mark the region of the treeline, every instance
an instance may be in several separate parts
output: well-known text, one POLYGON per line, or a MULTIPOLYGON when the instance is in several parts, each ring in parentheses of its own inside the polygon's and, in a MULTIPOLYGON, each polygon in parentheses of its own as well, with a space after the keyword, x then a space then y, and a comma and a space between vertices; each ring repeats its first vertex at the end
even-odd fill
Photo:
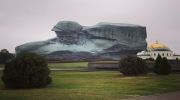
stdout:
POLYGON ((10 52, 6 49, 2 49, 0 52, 0 64, 6 64, 4 63, 8 62, 15 57, 15 54, 13 53, 8 53, 10 52))

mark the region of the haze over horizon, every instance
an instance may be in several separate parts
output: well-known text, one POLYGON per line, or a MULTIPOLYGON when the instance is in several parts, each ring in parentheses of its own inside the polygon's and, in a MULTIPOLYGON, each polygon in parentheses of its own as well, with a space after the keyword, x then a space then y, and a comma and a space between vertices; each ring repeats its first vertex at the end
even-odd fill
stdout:
POLYGON ((52 38, 56 37, 56 33, 50 30, 60 21, 68 20, 77 22, 83 26, 92 26, 98 24, 99 22, 122 23, 135 24, 146 27, 147 35, 147 40, 148 45, 155 43, 157 39, 160 43, 164 44, 177 54, 180 54, 180 45, 177 44, 180 43, 179 35, 180 31, 180 0, 85 0, 55 0, 51 1, 37 0, 26 0, 28 1, 20 0, 15 1, 11 0, 0 0, 0 34, 1 40, 0 45, 0 49, 7 49, 10 53, 15 53, 15 47, 29 42, 39 41, 43 41, 52 38))

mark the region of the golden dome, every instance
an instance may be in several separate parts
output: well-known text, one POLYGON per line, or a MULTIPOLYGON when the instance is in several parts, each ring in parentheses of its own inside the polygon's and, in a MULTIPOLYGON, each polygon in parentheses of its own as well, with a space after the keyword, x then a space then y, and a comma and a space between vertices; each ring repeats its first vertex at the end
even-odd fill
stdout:
POLYGON ((152 44, 147 47, 147 49, 166 49, 170 50, 168 47, 163 44, 158 43, 158 42, 157 40, 155 44, 152 44))

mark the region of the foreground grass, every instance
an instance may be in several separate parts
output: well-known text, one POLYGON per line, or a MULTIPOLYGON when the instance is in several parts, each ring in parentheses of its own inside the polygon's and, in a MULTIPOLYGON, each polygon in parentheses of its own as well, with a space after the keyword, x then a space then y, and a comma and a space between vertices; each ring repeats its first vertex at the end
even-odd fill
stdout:
POLYGON ((0 68, 4 68, 5 64, 0 64, 0 68))
MULTIPOLYGON (((0 81, 0 98, 3 100, 9 99, 18 100, 108 100, 121 99, 135 97, 149 95, 165 93, 169 92, 180 91, 180 74, 173 74, 166 76, 159 76, 152 73, 151 73, 146 76, 135 76, 137 77, 124 76, 118 72, 109 72, 111 71, 103 72, 61 72, 55 71, 50 73, 53 79, 53 83, 45 88, 39 89, 24 89, 10 90, 5 88, 3 83, 4 82, 0 81)), ((2 71, 0 71, 0 76, 2 76, 2 71)))

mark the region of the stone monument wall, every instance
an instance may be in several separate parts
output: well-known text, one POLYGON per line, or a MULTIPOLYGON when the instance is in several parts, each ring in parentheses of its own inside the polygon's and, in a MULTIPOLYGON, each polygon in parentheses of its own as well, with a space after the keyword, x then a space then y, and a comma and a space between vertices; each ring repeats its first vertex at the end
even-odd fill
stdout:
POLYGON ((44 41, 40 41, 27 43, 20 45, 15 48, 16 52, 16 54, 18 54, 22 52, 34 52, 47 58, 48 59, 68 59, 74 61, 88 61, 88 59, 94 59, 94 61, 101 59, 102 60, 118 60, 125 56, 129 54, 134 55, 146 49, 147 45, 146 38, 147 36, 146 31, 146 27, 132 24, 114 23, 109 23, 103 22, 96 24, 98 25, 90 26, 83 26, 76 22, 70 21, 60 21, 53 27, 52 31, 55 31, 57 37, 49 39, 44 41))

